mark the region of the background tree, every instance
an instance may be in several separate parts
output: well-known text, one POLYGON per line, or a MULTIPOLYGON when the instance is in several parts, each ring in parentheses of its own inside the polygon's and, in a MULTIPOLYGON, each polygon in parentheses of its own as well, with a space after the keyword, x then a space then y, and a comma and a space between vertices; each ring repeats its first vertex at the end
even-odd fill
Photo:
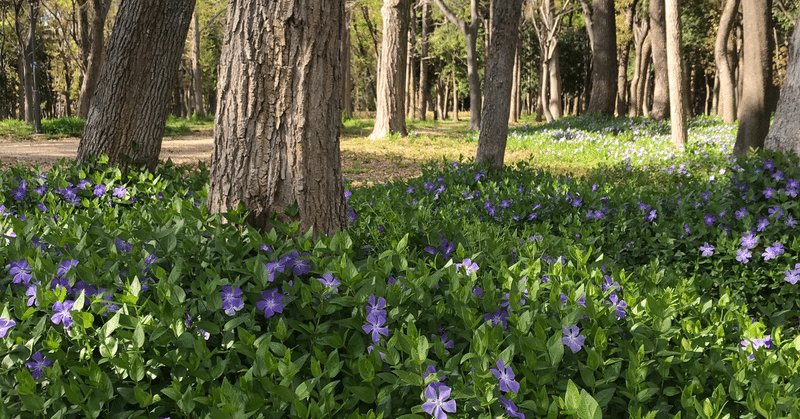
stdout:
POLYGON ((78 160, 84 161, 91 156, 108 155, 110 163, 125 166, 129 164, 145 164, 151 171, 157 166, 166 119, 169 111, 169 96, 175 72, 178 68, 194 6, 195 0, 178 0, 167 2, 156 0, 138 1, 122 0, 109 43, 107 60, 102 70, 96 93, 92 101, 83 134, 78 149, 78 160))
POLYGON ((407 43, 410 7, 410 0, 384 0, 381 12, 383 19, 383 31, 380 54, 378 62, 378 69, 375 125, 369 139, 381 139, 391 133, 396 133, 403 136, 407 135, 405 119, 406 75, 408 47, 407 43))
POLYGON ((531 0, 529 4, 530 13, 533 17, 532 21, 539 41, 541 66, 540 81, 540 93, 544 114, 548 122, 562 118, 563 110, 561 97, 562 87, 558 49, 558 38, 563 26, 563 16, 575 10, 569 0, 565 0, 557 12, 554 0, 531 0))
POLYGON ((105 60, 105 24, 111 4, 111 0, 77 0, 79 19, 79 41, 82 72, 77 114, 79 118, 88 118, 90 103, 96 89, 102 66, 105 60), (88 17, 91 16, 90 23, 88 17))
POLYGON ((194 106, 194 113, 201 115, 205 115, 205 111, 203 103, 202 76, 201 59, 200 55, 201 47, 201 31, 199 17, 199 11, 194 10, 191 26, 192 62, 192 82, 194 106))
POLYGON ((467 63, 467 70, 469 79, 470 105, 470 122, 467 127, 468 130, 481 130, 481 104, 482 100, 481 91, 481 84, 479 75, 477 42, 479 25, 481 20, 478 5, 478 0, 470 0, 470 21, 468 22, 459 18, 453 10, 442 0, 435 0, 440 9, 451 23, 458 27, 464 37, 466 45, 467 63))
POLYGON ((677 150, 683 151, 687 141, 687 128, 684 102, 685 98, 685 85, 683 81, 683 70, 681 48, 681 22, 678 0, 665 0, 666 41, 670 103, 671 122, 673 146, 677 150))
POLYGON ((283 214, 286 208, 296 203, 302 228, 313 228, 315 232, 330 234, 345 226, 346 218, 339 145, 343 75, 341 51, 342 28, 345 23, 344 0, 298 0, 291 3, 250 0, 230 0, 221 62, 225 63, 220 74, 214 149, 212 156, 208 205, 211 212, 226 212, 241 203, 250 213, 246 221, 260 229, 266 228, 272 214, 283 214))
POLYGON ((421 36, 419 42, 420 47, 419 68, 419 85, 416 112, 416 119, 421 120, 426 120, 427 106, 430 94, 428 65, 429 57, 429 38, 430 6, 428 1, 423 0, 421 7, 421 36))
POLYGON ((744 42, 743 47, 743 65, 741 78, 746 81, 743 86, 742 97, 739 108, 739 121, 737 135, 733 153, 737 155, 744 155, 751 148, 763 148, 766 136, 769 130, 770 120, 770 115, 768 107, 768 95, 772 88, 771 74, 772 64, 772 51, 770 43, 772 28, 772 0, 742 0, 744 42))
POLYGON ((523 0, 504 0, 496 2, 493 15, 491 40, 486 72, 486 99, 482 118, 483 126, 480 132, 476 158, 476 162, 489 164, 493 168, 499 170, 503 167, 506 142, 508 135, 508 124, 513 76, 514 58, 516 54, 518 39, 518 28, 523 0))
POLYGON ((634 51, 635 53, 633 75, 631 82, 630 91, 629 116, 634 117, 643 116, 644 95, 645 91, 644 87, 647 69, 649 68, 650 53, 649 32, 649 17, 643 16, 644 12, 640 9, 634 15, 633 35, 634 51))
POLYGON ((650 38, 654 76, 653 97, 653 101, 652 108, 650 112, 650 118, 659 121, 663 120, 669 117, 669 86, 667 65, 665 6, 664 0, 650 0, 650 38))
POLYGON ((739 7, 740 0, 727 0, 721 18, 715 42, 714 53, 715 58, 717 75, 719 82, 719 96, 718 103, 719 113, 722 117, 724 122, 730 124, 734 123, 736 116, 736 100, 734 78, 732 66, 732 59, 729 44, 729 39, 739 7))
POLYGON ((616 46, 616 26, 614 0, 592 0, 592 30, 593 34, 592 53, 592 88, 589 102, 586 112, 590 114, 599 114, 614 115, 616 105, 617 85, 616 46))
POLYGON ((795 27, 793 36, 790 45, 788 69, 780 93, 780 97, 773 121, 765 140, 764 147, 768 149, 788 152, 793 151, 800 156, 800 16, 798 16, 798 23, 795 27))

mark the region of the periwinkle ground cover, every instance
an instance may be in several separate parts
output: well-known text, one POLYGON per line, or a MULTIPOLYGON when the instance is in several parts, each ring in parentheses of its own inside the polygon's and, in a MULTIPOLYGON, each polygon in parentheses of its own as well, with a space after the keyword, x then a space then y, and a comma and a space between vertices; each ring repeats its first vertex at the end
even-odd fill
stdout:
MULTIPOLYGON (((352 224, 348 231, 318 240, 276 220, 274 230, 263 235, 241 224, 244 214, 209 215, 204 205, 207 173, 164 166, 156 173, 124 173, 109 167, 60 165, 45 173, 16 167, 0 173, 4 278, 0 282, 0 417, 471 417, 699 417, 704 418, 797 417, 800 356, 798 285, 800 255, 797 158, 767 152, 732 160, 723 149, 733 138, 708 136, 708 141, 690 145, 688 156, 633 159, 629 153, 580 179, 551 175, 523 163, 496 174, 462 161, 430 165, 421 178, 351 191, 348 202, 352 224)), ((606 129, 595 119, 585 121, 594 130, 606 129)), ((615 126, 633 123, 627 120, 606 120, 615 126)))

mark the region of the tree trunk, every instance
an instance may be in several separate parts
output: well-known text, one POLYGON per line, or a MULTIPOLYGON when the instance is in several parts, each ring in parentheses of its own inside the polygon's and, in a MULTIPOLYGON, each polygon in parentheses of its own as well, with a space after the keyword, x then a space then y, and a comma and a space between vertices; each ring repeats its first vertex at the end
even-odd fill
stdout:
POLYGON ((777 108, 774 119, 764 143, 766 149, 788 152, 793 151, 800 156, 800 16, 796 23, 789 49, 789 62, 783 85, 781 89, 777 108))
POLYGON ((673 147, 679 151, 684 151, 687 140, 687 130, 685 108, 685 84, 683 80, 684 74, 681 51, 681 23, 678 0, 665 0, 666 42, 668 69, 671 120, 673 147))
POLYGON ((78 100, 78 117, 86 119, 88 116, 91 100, 97 87, 98 82, 105 58, 105 46, 104 39, 105 23, 111 2, 111 0, 89 0, 88 4, 91 8, 91 23, 88 32, 91 34, 85 46, 89 50, 81 53, 86 57, 86 63, 81 84, 78 100))
POLYGON ((192 44, 193 48, 192 61, 193 89, 193 93, 195 113, 199 115, 205 115, 205 111, 203 103, 202 72, 200 57, 201 38, 199 20, 199 13, 195 11, 192 21, 192 31, 193 35, 192 44))
POLYGON ((504 0, 495 3, 495 7, 493 15, 491 42, 486 71, 486 104, 483 108, 482 120, 484 124, 480 131, 476 159, 477 163, 488 163, 493 169, 501 170, 504 162, 504 156, 508 133, 508 122, 510 110, 511 90, 514 72, 514 64, 517 47, 522 0, 504 0))
POLYGON ((409 0, 384 0, 383 6, 381 10, 384 28, 378 65, 377 102, 377 108, 374 129, 368 138, 373 139, 381 139, 392 133, 396 133, 403 136, 407 136, 405 118, 406 76, 406 65, 409 18, 409 0))
POLYGON ((643 115, 643 104, 644 100, 643 96, 645 80, 645 75, 648 68, 647 63, 650 50, 649 41, 649 19, 642 19, 637 22, 633 28, 634 40, 635 60, 633 76, 631 83, 631 88, 629 114, 632 117, 638 117, 643 115))
POLYGON ((481 19, 478 10, 478 0, 470 0, 471 16, 471 20, 469 23, 458 18, 456 14, 445 4, 443 0, 435 0, 437 4, 448 20, 459 28, 465 38, 467 55, 467 65, 470 94, 470 122, 466 129, 471 130, 480 130, 481 126, 481 104, 482 100, 481 91, 481 85, 478 71, 477 50, 478 27, 481 19))
POLYGON ((109 44, 107 61, 103 67, 78 149, 78 160, 85 161, 91 156, 108 155, 110 163, 123 166, 143 164, 152 171, 157 166, 166 119, 169 111, 169 96, 182 54, 194 6, 194 0, 176 0, 168 2, 149 0, 145 1, 123 1, 120 6, 109 44), (145 61, 141 57, 153 57, 145 61))
POLYGON ((522 45, 518 28, 516 47, 514 52, 513 71, 511 82, 511 91, 509 117, 508 122, 510 123, 517 122, 521 113, 521 74, 522 68, 521 61, 522 45))
POLYGON ((593 0, 593 14, 592 25, 594 33, 594 45, 592 59, 592 87, 589 104, 586 110, 586 114, 604 114, 613 116, 615 111, 618 79, 617 81, 616 54, 616 26, 614 0, 593 0))
MULTIPOLYGON (((416 114, 416 97, 417 89, 415 77, 416 77, 414 56, 416 53, 416 12, 409 15, 409 29, 407 30, 408 38, 408 47, 406 61, 406 67, 407 83, 405 103, 406 105, 406 113, 409 119, 413 119, 416 114)), ((409 0, 409 8, 411 13, 410 3, 414 0, 409 0)))
POLYGON ((453 85, 453 102, 452 119, 455 123, 459 121, 459 114, 458 85, 457 74, 455 68, 455 58, 453 58, 453 67, 452 71, 453 85))
POLYGON ((226 31, 219 78, 218 106, 208 199, 210 212, 223 212, 236 208, 240 202, 249 212, 247 222, 259 229, 267 229, 272 214, 283 215, 286 208, 296 203, 302 228, 330 235, 346 225, 346 215, 339 146, 341 119, 342 65, 341 46, 345 12, 343 0, 296 0, 289 6, 282 2, 264 2, 260 0, 229 0, 226 31))
POLYGON ((765 138, 769 130, 770 118, 768 107, 768 95, 772 88, 771 78, 772 62, 772 50, 770 46, 770 36, 772 24, 772 0, 742 0, 743 16, 743 33, 748 34, 744 38, 743 52, 744 58, 741 77, 745 80, 740 107, 739 124, 736 140, 733 151, 734 155, 745 155, 750 148, 764 148, 765 138))
MULTIPOLYGON (((632 42, 632 38, 628 38, 628 41, 619 46, 617 52, 617 85, 616 106, 615 115, 619 116, 628 114, 629 104, 630 99, 628 94, 629 90, 628 81, 628 67, 630 51, 632 42)), ((634 28, 634 18, 637 1, 632 1, 625 9, 624 15, 626 24, 629 31, 633 34, 634 28)))
POLYGON ((351 43, 350 28, 352 21, 351 10, 348 6, 345 13, 345 24, 343 28, 342 55, 342 60, 344 73, 343 75, 344 83, 342 104, 344 117, 348 119, 353 118, 353 104, 351 92, 353 89, 353 85, 351 71, 351 43))
POLYGON ((659 121, 667 119, 669 116, 670 107, 669 100, 669 85, 667 65, 666 39, 665 16, 665 0, 650 0, 650 33, 652 52, 653 66, 655 75, 654 82, 653 103, 650 115, 650 118, 659 121))
POLYGON ((716 38, 714 54, 717 70, 717 75, 719 82, 719 87, 718 110, 725 123, 730 124, 734 123, 736 119, 735 85, 731 65, 731 59, 728 46, 729 38, 739 7, 739 0, 727 0, 724 8, 716 38))
POLYGON ((429 82, 428 69, 428 52, 429 48, 428 41, 429 31, 430 9, 429 3, 425 2, 422 5, 421 38, 420 43, 419 87, 416 112, 416 119, 424 121, 426 118, 428 97, 430 90, 428 86, 429 82))
POLYGON ((562 88, 560 68, 560 59, 558 53, 557 44, 554 53, 550 61, 549 70, 549 101, 548 105, 551 114, 554 119, 561 119, 563 115, 562 88))

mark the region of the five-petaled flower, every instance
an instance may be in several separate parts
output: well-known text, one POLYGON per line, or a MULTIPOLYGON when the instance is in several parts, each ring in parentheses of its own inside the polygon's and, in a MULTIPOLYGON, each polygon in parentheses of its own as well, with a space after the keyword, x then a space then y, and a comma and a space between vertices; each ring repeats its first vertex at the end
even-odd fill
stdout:
POLYGON ((465 270, 465 272, 468 276, 471 272, 477 271, 479 268, 479 266, 469 258, 464 258, 466 259, 463 259, 462 263, 455 263, 456 269, 460 271, 463 266, 465 270))
POLYGON ((612 306, 615 310, 616 315, 618 320, 623 318, 627 315, 625 309, 628 307, 626 302, 618 297, 618 296, 615 292, 611 292, 609 296, 610 302, 612 306))
POLYGON ((52 315, 51 320, 55 325, 61 323, 65 327, 69 327, 73 324, 73 320, 69 311, 72 310, 75 302, 71 300, 67 300, 63 302, 58 301, 53 304, 52 308, 56 313, 52 315))
POLYGON ((10 328, 16 325, 16 321, 12 319, 3 317, 4 318, 0 318, 0 338, 1 338, 5 337, 7 333, 10 328))
POLYGON ((361 327, 366 333, 370 334, 374 343, 378 344, 380 341, 380 335, 388 336, 388 329, 385 325, 386 321, 386 310, 375 310, 368 314, 366 319, 367 323, 361 327))
POLYGON ((39 379, 42 375, 45 368, 51 368, 51 360, 37 351, 37 352, 32 355, 33 362, 29 362, 25 364, 31 371, 31 374, 34 379, 39 379))
POLYGON ((783 244, 779 242, 774 242, 772 246, 766 248, 762 255, 765 260, 775 259, 780 255, 784 253, 783 244))
POLYGON ((119 186, 114 188, 112 196, 115 197, 119 198, 123 198, 128 192, 126 188, 122 185, 119 186))
POLYGON ((421 407, 429 414, 433 415, 435 419, 446 419, 447 415, 445 412, 455 413, 457 408, 455 400, 448 400, 451 392, 451 388, 439 382, 435 382, 429 384, 426 388, 424 395, 427 400, 421 407))
POLYGON ((334 288, 340 285, 340 281, 330 273, 325 273, 321 278, 317 278, 317 280, 321 282, 324 286, 330 288, 334 288))
POLYGON ((582 347, 585 341, 585 336, 579 334, 580 330, 575 324, 570 328, 562 324, 563 332, 565 336, 562 338, 562 342, 571 349, 572 353, 577 353, 582 347))
POLYGON ((222 307, 226 314, 231 316, 235 315, 237 311, 241 310, 244 306, 243 299, 239 297, 244 293, 239 287, 233 288, 229 285, 224 285, 220 294, 223 298, 222 307))
POLYGON ((506 413, 509 417, 524 419, 525 415, 519 412, 518 413, 518 408, 513 401, 506 399, 504 396, 500 395, 499 398, 502 404, 505 409, 506 413))
POLYGON ((500 390, 505 392, 512 391, 510 392, 518 393, 520 386, 519 382, 514 380, 515 376, 511 366, 505 366, 503 360, 501 359, 496 362, 497 369, 492 368, 491 371, 499 381, 499 386, 500 390))
POLYGON ((702 256, 713 256, 715 247, 706 242, 703 246, 699 247, 702 252, 702 256))
POLYGON ((284 307, 282 301, 284 297, 277 289, 269 289, 271 290, 262 291, 261 294, 262 300, 256 303, 256 307, 260 310, 264 312, 265 318, 272 317, 276 313, 282 313, 284 307))

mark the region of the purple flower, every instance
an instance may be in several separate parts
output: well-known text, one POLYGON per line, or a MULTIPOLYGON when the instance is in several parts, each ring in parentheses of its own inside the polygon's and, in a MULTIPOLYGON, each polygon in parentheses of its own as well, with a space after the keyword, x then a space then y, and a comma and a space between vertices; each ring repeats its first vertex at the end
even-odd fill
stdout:
POLYGON ((749 213, 747 209, 743 207, 736 211, 735 210, 734 216, 737 220, 741 220, 747 215, 749 215, 749 213))
POLYGON ((797 264, 796 265, 796 269, 793 270, 789 270, 785 271, 785 276, 784 280, 794 285, 800 282, 800 263, 799 263, 797 264))
POLYGON ((0 318, 0 338, 1 338, 5 337, 9 329, 16 325, 16 321, 12 319, 8 318, 0 318))
POLYGON ((757 244, 758 243, 758 239, 751 231, 747 236, 743 236, 741 239, 741 246, 747 249, 751 249, 754 248, 757 244))
POLYGON ((524 419, 525 415, 518 412, 518 409, 514 402, 505 398, 503 395, 500 395, 499 398, 502 404, 506 411, 506 414, 510 417, 524 419))
POLYGON ((132 250, 132 245, 129 243, 118 238, 115 238, 115 242, 116 248, 122 252, 131 252, 132 250))
POLYGON ((458 271, 459 270, 460 270, 462 266, 465 268, 465 271, 468 276, 471 272, 477 271, 479 268, 479 266, 469 258, 464 258, 466 259, 463 259, 462 263, 458 263, 455 265, 458 271))
POLYGON ((707 226, 712 226, 716 220, 716 219, 711 213, 705 215, 704 219, 707 226))
POLYGON ((707 256, 705 257, 712 256, 714 253, 715 246, 711 245, 706 242, 703 246, 699 247, 702 252, 702 256, 707 256))
POLYGON ((786 226, 790 228, 794 228, 796 227, 798 223, 791 215, 787 215, 786 218, 786 220, 784 222, 786 226))
POLYGON ((235 315, 237 311, 241 310, 244 306, 243 299, 239 297, 244 293, 239 287, 233 288, 229 285, 224 285, 220 294, 223 298, 222 307, 227 315, 231 316, 235 315))
POLYGON ((43 184, 33 190, 33 192, 34 192, 41 196, 40 197, 44 195, 47 190, 47 189, 46 185, 43 184))
POLYGON ((124 185, 120 185, 120 186, 114 188, 112 196, 115 197, 119 198, 123 198, 128 192, 124 185))
POLYGON ((74 267, 78 265, 79 261, 75 259, 67 259, 62 261, 61 261, 60 265, 57 271, 57 276, 62 277, 74 267))
POLYGON ((509 317, 509 313, 506 311, 501 309, 497 309, 492 313, 487 314, 483 317, 485 321, 491 321, 492 326, 494 327, 501 323, 504 330, 507 328, 507 317, 509 317))
POLYGON ((28 284, 32 278, 31 272, 32 268, 28 263, 26 259, 21 259, 17 261, 8 263, 5 267, 10 268, 9 274, 13 276, 12 282, 16 284, 28 284))
POLYGON ((770 199, 773 198, 776 191, 775 189, 771 187, 767 187, 763 192, 763 194, 766 199, 770 199))
POLYGON ((74 305, 74 301, 70 300, 63 301, 63 303, 59 301, 55 302, 52 308, 56 313, 51 317, 51 321, 55 324, 61 323, 64 327, 69 327, 73 324, 73 320, 70 313, 74 305))
POLYGON ((691 235, 692 233, 690 229, 688 224, 684 224, 684 228, 686 236, 687 235, 691 235))
POLYGON ((769 224, 770 224, 767 218, 763 217, 759 217, 758 220, 757 227, 757 231, 760 232, 764 231, 769 224))
POLYGON ((256 303, 256 307, 264 312, 265 318, 272 317, 276 313, 282 313, 284 307, 282 303, 284 296, 275 289, 269 289, 271 290, 262 291, 261 294, 262 300, 256 303))
POLYGON ((375 310, 380 310, 386 308, 386 301, 384 297, 380 297, 376 298, 374 294, 372 294, 369 299, 366 308, 367 314, 371 313, 375 310))
POLYGON ((385 325, 386 321, 386 310, 374 310, 366 317, 367 324, 363 325, 362 328, 366 333, 370 334, 374 343, 378 344, 380 341, 380 335, 388 337, 388 329, 385 325))
POLYGON ((13 191, 13 198, 16 200, 23 200, 27 193, 26 187, 27 189, 27 181, 23 179, 24 180, 21 180, 18 188, 13 191))
POLYGON ((106 192, 106 186, 103 184, 98 184, 94 186, 93 194, 98 198, 103 196, 106 192))
POLYGON ((610 302, 615 311, 618 320, 619 320, 625 317, 626 313, 625 309, 628 307, 626 302, 622 299, 620 299, 614 291, 609 296, 610 302))
POLYGON ((37 284, 28 284, 26 288, 25 295, 29 297, 27 301, 27 306, 37 306, 38 308, 38 302, 36 296, 36 294, 38 286, 37 284))
POLYGON ((310 262, 306 259, 297 257, 299 258, 294 259, 294 264, 292 268, 292 272, 294 276, 298 276, 302 275, 307 274, 311 271, 311 267, 310 262))
POLYGON ((737 258, 736 256, 737 261, 741 262, 746 264, 752 256, 751 252, 747 249, 743 248, 737 250, 737 258))
POLYGON ((31 374, 34 379, 39 379, 42 375, 45 368, 51 368, 51 360, 45 356, 43 357, 41 353, 37 351, 37 352, 32 355, 33 362, 26 363, 26 366, 31 370, 31 374))
POLYGON ((323 274, 322 278, 317 278, 318 281, 322 283, 325 287, 332 288, 336 287, 336 286, 340 285, 340 281, 330 273, 325 273, 327 274, 323 274))
POLYGON ((491 371, 499 381, 499 386, 500 390, 506 392, 510 391, 516 393, 519 391, 520 385, 515 379, 514 381, 515 375, 511 367, 512 366, 505 366, 502 359, 501 359, 496 362, 497 369, 492 368, 491 371))
POLYGON ((571 349, 572 353, 577 353, 581 348, 585 341, 585 336, 579 335, 580 331, 577 325, 572 325, 571 329, 564 325, 562 325, 563 331, 565 337, 562 338, 562 342, 571 349))
POLYGON ((651 221, 652 222, 656 220, 657 216, 657 211, 654 209, 650 211, 648 216, 646 217, 647 221, 651 221))
POLYGON ((422 408, 429 414, 433 415, 435 419, 446 419, 448 415, 444 412, 456 413, 456 402, 453 400, 448 400, 452 389, 441 383, 430 383, 426 388, 424 395, 428 401, 422 404, 422 408))
POLYGON ((772 246, 766 248, 765 252, 762 253, 764 260, 768 260, 777 258, 780 255, 784 253, 783 244, 779 242, 774 242, 772 246))
POLYGON ((601 285, 601 289, 604 293, 605 292, 613 288, 617 288, 621 285, 616 281, 609 275, 604 275, 604 281, 601 285))
MULTIPOLYGON (((425 371, 422 376, 424 381, 424 379, 425 379, 432 374, 443 372, 444 371, 439 370, 434 366, 433 365, 429 365, 426 369, 426 373, 425 371)), ((446 376, 445 375, 441 375, 438 380, 441 384, 446 378, 446 376)))

